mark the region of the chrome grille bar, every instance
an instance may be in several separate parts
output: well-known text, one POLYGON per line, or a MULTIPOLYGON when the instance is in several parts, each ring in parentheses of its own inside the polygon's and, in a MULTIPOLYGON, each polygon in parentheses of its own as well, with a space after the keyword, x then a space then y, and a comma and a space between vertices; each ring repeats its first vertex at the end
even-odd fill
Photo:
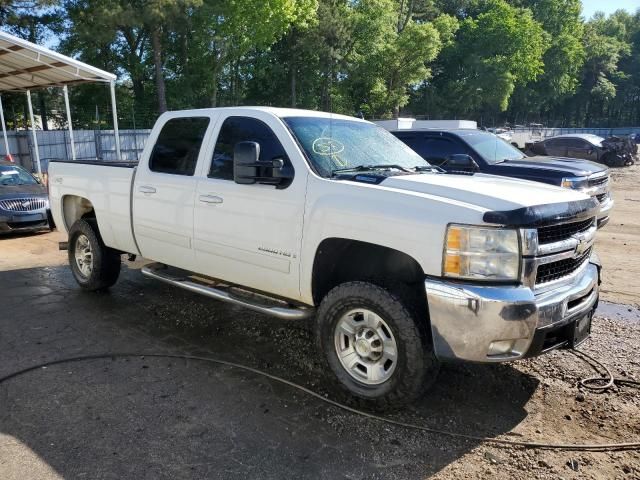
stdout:
POLYGON ((36 211, 47 207, 48 202, 46 198, 33 197, 31 198, 22 198, 14 199, 0 200, 0 209, 17 212, 27 212, 36 211))

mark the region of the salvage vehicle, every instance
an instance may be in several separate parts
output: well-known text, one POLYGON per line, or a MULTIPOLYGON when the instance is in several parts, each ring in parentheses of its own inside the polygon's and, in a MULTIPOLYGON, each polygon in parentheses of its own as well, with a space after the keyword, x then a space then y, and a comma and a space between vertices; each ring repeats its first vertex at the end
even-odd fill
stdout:
POLYGON ((28 171, 12 162, 0 162, 0 233, 19 232, 29 232, 50 229, 48 210, 49 204, 47 191, 44 185, 28 171))
POLYGON ((583 159, 604 164, 610 167, 620 167, 633 164, 633 146, 631 141, 617 137, 610 137, 606 139, 594 134, 566 134, 549 138, 532 144, 527 149, 533 155, 542 155, 583 159))
POLYGON ((538 156, 528 157, 507 142, 492 133, 474 129, 449 129, 445 130, 431 129, 404 129, 390 131, 430 163, 448 171, 467 172, 478 172, 551 184, 580 191, 596 199, 601 207, 598 216, 598 228, 603 227, 609 220, 610 213, 614 203, 609 190, 609 173, 607 168, 594 162, 567 158, 538 156))
POLYGON ((236 107, 163 113, 152 130, 139 164, 99 162, 52 162, 50 166, 50 200, 56 225, 68 232, 68 259, 76 282, 86 290, 101 290, 116 284, 124 252, 156 262, 142 267, 144 276, 282 319, 311 322, 320 352, 336 380, 336 389, 363 406, 382 408, 414 400, 435 381, 442 361, 501 362, 533 356, 555 348, 576 346, 589 335, 592 315, 599 297, 600 266, 593 249, 599 203, 581 192, 539 183, 480 174, 442 173, 382 128, 364 120, 327 113, 264 107, 236 107))

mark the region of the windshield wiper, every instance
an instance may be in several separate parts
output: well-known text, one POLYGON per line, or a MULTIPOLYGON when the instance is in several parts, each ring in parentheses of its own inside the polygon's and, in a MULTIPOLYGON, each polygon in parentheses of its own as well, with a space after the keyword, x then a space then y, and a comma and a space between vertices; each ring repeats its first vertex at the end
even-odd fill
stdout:
POLYGON ((360 165, 353 167, 335 169, 331 171, 331 175, 333 176, 337 173, 351 172, 370 171, 384 169, 395 169, 400 170, 406 172, 412 172, 408 168, 395 164, 381 164, 379 165, 360 165))
POLYGON ((414 167, 414 171, 419 172, 425 172, 442 173, 447 171, 438 166, 430 165, 420 165, 422 166, 418 166, 414 167))

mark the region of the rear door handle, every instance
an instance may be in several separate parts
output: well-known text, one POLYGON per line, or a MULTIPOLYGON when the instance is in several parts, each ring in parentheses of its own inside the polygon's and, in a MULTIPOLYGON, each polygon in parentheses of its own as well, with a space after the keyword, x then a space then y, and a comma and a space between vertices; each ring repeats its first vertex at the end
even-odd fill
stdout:
POLYGON ((152 194, 156 193, 156 188, 155 188, 151 186, 143 186, 145 185, 138 187, 138 191, 145 194, 152 194))
POLYGON ((199 201, 204 203, 215 204, 219 204, 223 203, 223 198, 219 197, 220 196, 208 195, 200 195, 199 197, 199 201))

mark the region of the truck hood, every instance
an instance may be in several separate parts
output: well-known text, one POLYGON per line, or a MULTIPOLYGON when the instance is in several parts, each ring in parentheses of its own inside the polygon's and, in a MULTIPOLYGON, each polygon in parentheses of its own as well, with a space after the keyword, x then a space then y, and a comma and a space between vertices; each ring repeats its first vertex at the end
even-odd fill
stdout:
POLYGON ((499 164, 499 167, 507 169, 511 167, 516 168, 522 168, 539 169, 561 173, 567 176, 578 177, 587 176, 606 171, 607 167, 597 163, 586 160, 570 158, 542 156, 534 156, 519 160, 508 160, 499 164))
POLYGON ((426 173, 413 175, 402 175, 390 177, 383 181, 379 186, 436 196, 459 202, 470 204, 488 210, 498 211, 511 210, 537 205, 573 202, 590 198, 580 192, 541 183, 498 176, 482 174, 467 175, 426 173))

